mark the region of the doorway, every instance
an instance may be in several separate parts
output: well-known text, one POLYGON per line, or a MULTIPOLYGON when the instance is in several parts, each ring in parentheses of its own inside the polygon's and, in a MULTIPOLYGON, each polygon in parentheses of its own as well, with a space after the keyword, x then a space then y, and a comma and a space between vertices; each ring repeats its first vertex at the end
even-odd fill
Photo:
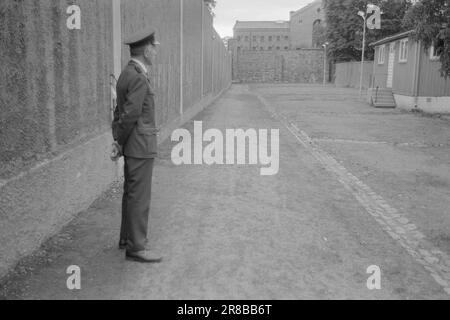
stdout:
POLYGON ((393 84, 394 67, 395 57, 395 42, 389 45, 389 54, 388 67, 387 82, 386 87, 388 88, 392 88, 393 84))

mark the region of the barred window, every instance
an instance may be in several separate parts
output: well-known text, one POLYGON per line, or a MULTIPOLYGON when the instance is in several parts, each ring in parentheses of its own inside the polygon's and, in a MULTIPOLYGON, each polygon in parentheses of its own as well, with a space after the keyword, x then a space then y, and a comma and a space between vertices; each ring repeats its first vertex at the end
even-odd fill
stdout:
POLYGON ((399 62, 407 62, 408 58, 408 39, 404 39, 400 41, 399 59, 399 62))
POLYGON ((378 64, 384 64, 385 60, 385 45, 383 45, 379 47, 378 62, 378 64))
POLYGON ((433 60, 439 60, 440 55, 437 54, 437 49, 436 51, 435 45, 432 45, 430 48, 430 59, 433 60))

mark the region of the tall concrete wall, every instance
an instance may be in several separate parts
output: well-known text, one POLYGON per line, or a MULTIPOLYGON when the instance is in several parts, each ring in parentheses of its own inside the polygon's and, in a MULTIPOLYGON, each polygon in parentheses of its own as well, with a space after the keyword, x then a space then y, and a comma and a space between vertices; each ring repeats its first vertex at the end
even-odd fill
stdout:
POLYGON ((58 153, 67 146, 80 143, 82 139, 105 131, 109 124, 109 73, 111 69, 111 5, 110 0, 88 1, 78 1, 82 11, 82 29, 70 31, 66 26, 67 8, 74 1, 13 1, 7 0, 0 3, 0 20, 2 24, 0 31, 0 74, 0 99, 0 179, 7 179, 16 175, 29 166, 34 164, 51 153, 58 153))
POLYGON ((279 82, 302 83, 319 83, 323 82, 323 73, 324 63, 323 50, 317 49, 303 49, 299 50, 291 50, 275 52, 266 52, 244 51, 235 54, 233 64, 235 78, 234 80, 242 82, 279 82))
MULTIPOLYGON (((88 207, 112 182, 120 177, 121 165, 112 163, 109 158, 109 151, 112 140, 110 129, 111 115, 111 99, 110 76, 127 63, 129 56, 127 48, 118 46, 119 52, 114 51, 113 4, 119 0, 70 0, 32 1, 2 0, 0 4, 0 76, 0 244, 0 277, 21 258, 29 254, 50 236, 57 232, 80 211, 88 207), (81 30, 68 30, 66 25, 67 9, 72 3, 81 7, 81 30), (121 56, 122 66, 116 66, 114 61, 121 56)), ((158 29, 161 46, 156 66, 152 71, 157 103, 157 123, 163 130, 161 140, 169 135, 171 131, 206 106, 231 84, 231 67, 225 47, 212 26, 212 17, 201 0, 124 0, 114 9, 120 8, 121 26, 121 39, 150 23, 158 29), (181 6, 183 2, 183 19, 181 19, 181 6), (204 55, 200 55, 203 41, 204 55), (202 68, 204 81, 202 94, 202 68)))
POLYGON ((24 1, 2 0, 0 4, 0 105, 0 244, 0 276, 19 259, 33 250, 50 235, 56 232, 78 212, 88 206, 114 179, 116 168, 108 158, 108 151, 111 139, 105 132, 109 131, 110 111, 110 98, 109 75, 112 71, 111 0, 76 0, 82 11, 82 30, 69 30, 66 25, 66 10, 74 1, 65 0, 43 1, 24 1))
MULTIPOLYGON (((204 4, 204 0, 122 0, 122 29, 124 37, 148 25, 154 26, 157 30, 161 44, 158 53, 156 65, 152 71, 153 81, 157 95, 156 100, 158 107, 157 126, 163 126, 172 122, 197 104, 206 96, 216 94, 231 82, 231 72, 219 72, 223 67, 223 57, 227 54, 226 61, 229 55, 223 43, 213 27, 213 18, 204 4), (221 80, 214 79, 214 74, 221 80), (180 14, 183 7, 183 15, 180 14), (182 52, 182 60, 179 59, 182 52)), ((123 45, 122 52, 122 63, 126 64, 129 59, 129 49, 123 45)), ((229 63, 226 67, 231 71, 231 67, 229 63)))
MULTIPOLYGON (((335 85, 338 87, 346 87, 359 88, 360 84, 361 66, 361 62, 347 62, 343 63, 336 63, 335 80, 335 85)), ((371 86, 373 79, 373 61, 365 61, 363 67, 363 88, 367 89, 371 86)))
MULTIPOLYGON (((155 97, 158 108, 157 117, 157 125, 161 126, 173 119, 179 114, 180 106, 180 30, 180 0, 151 1, 145 0, 121 0, 122 22, 122 33, 124 38, 135 32, 144 28, 150 25, 155 27, 162 45, 159 49, 156 64, 151 72, 155 91, 159 93, 155 97)), ((128 46, 122 46, 122 63, 124 67, 130 59, 128 46)))

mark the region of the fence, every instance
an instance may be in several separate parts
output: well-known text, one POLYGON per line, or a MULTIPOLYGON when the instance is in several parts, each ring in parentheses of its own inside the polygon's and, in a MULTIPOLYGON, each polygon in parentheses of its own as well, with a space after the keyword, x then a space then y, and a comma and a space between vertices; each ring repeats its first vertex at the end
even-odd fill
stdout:
MULTIPOLYGON (((335 73, 335 85, 339 87, 346 87, 359 88, 360 84, 360 78, 361 62, 347 62, 343 63, 337 63, 335 73)), ((368 89, 371 85, 373 73, 373 61, 365 61, 363 67, 363 88, 368 89)))

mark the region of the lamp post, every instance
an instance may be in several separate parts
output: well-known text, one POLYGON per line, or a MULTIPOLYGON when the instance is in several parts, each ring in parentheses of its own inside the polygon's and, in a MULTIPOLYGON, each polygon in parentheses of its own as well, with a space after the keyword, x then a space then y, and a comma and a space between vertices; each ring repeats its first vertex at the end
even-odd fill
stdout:
POLYGON ((363 74, 363 70, 365 55, 365 51, 366 31, 366 19, 367 17, 365 12, 361 11, 360 10, 357 14, 363 18, 364 25, 363 26, 363 33, 362 52, 361 64, 360 77, 360 87, 359 94, 361 97, 362 92, 363 74))
POLYGON ((214 79, 215 75, 214 70, 214 66, 215 60, 214 62, 215 52, 215 45, 216 35, 213 35, 212 38, 212 47, 211 70, 211 92, 214 97, 214 89, 215 91, 214 84, 214 79))
POLYGON ((323 81, 323 85, 326 86, 326 78, 327 62, 327 47, 329 44, 330 43, 326 42, 321 46, 324 48, 324 70, 323 81))

